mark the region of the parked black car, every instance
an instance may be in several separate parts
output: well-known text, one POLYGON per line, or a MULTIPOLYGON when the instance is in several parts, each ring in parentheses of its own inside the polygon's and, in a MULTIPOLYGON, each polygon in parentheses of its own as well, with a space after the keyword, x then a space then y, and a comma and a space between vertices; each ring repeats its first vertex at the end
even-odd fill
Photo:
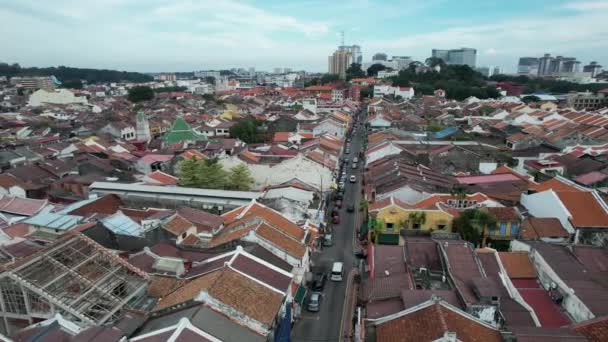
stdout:
POLYGON ((327 275, 323 273, 316 273, 315 275, 314 273, 311 289, 316 292, 322 292, 324 288, 327 279, 327 275))

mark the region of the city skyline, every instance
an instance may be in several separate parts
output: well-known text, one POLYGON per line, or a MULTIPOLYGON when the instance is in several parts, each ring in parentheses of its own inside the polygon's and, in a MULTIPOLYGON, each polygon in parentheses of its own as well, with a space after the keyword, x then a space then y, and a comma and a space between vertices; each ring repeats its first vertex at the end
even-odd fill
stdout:
POLYGON ((466 1, 455 3, 439 0, 422 3, 411 1, 353 1, 328 3, 316 0, 287 4, 276 1, 158 1, 142 3, 129 0, 119 0, 85 3, 62 0, 47 4, 28 0, 16 3, 3 0, 0 11, 5 33, 0 38, 3 49, 3 62, 39 67, 59 65, 149 72, 254 67, 258 70, 269 70, 281 66, 288 66, 294 70, 326 72, 327 58, 340 44, 340 32, 345 30, 345 45, 361 45, 364 63, 370 61, 373 54, 383 52, 389 55, 406 55, 421 61, 430 56, 432 49, 454 49, 467 46, 478 50, 477 66, 500 66, 508 72, 516 72, 519 56, 541 56, 546 50, 558 55, 576 56, 584 64, 597 60, 599 64, 608 64, 608 52, 604 48, 608 25, 604 19, 608 13, 608 1, 554 1, 540 12, 530 12, 529 8, 544 1, 515 1, 507 3, 466 1))

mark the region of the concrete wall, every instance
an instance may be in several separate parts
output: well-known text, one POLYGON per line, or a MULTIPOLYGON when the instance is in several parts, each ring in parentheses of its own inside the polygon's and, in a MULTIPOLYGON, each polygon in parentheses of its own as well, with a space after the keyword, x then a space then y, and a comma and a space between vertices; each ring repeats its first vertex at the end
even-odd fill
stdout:
POLYGON ((534 217, 549 218, 553 217, 558 218, 560 222, 569 233, 573 234, 575 230, 570 221, 570 214, 556 195, 552 190, 546 191, 529 195, 522 194, 521 199, 521 203, 529 212, 534 217))

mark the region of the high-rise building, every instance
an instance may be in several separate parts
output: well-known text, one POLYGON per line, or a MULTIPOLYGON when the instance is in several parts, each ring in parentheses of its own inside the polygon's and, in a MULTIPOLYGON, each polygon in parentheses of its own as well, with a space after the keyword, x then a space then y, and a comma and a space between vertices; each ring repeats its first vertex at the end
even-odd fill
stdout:
POLYGON ((283 68, 279 68, 281 67, 277 68, 274 68, 273 71, 274 74, 279 74, 283 73, 283 68))
POLYGON ((559 56, 553 57, 549 54, 545 54, 544 56, 539 59, 538 76, 546 76, 557 75, 563 73, 576 73, 580 72, 580 61, 573 57, 567 57, 559 56))
POLYGON ((602 66, 597 63, 596 61, 592 61, 589 65, 585 65, 583 68, 583 72, 587 72, 591 73, 591 77, 595 77, 602 72, 602 66))
POLYGON ((392 56, 392 61, 394 64, 396 70, 401 70, 409 67, 409 64, 413 62, 412 58, 409 56, 392 56))
POLYGON ((521 75, 530 75, 535 76, 538 74, 539 68, 539 58, 533 57, 520 57, 517 69, 517 73, 521 75))
POLYGON ((452 49, 448 50, 432 49, 432 56, 434 57, 443 59, 446 64, 453 65, 467 65, 472 68, 475 68, 476 64, 476 49, 468 48, 462 48, 458 49, 452 49))
POLYGON ((344 79, 346 76, 346 71, 349 66, 353 63, 353 56, 350 50, 342 46, 337 50, 332 55, 328 57, 328 72, 331 74, 337 74, 340 78, 344 79))
POLYGON ((352 55, 352 63, 355 63, 362 64, 362 58, 361 47, 358 45, 351 45, 353 46, 346 45, 342 45, 337 48, 340 50, 345 50, 349 51, 352 55))
POLYGON ((491 75, 497 75, 504 74, 504 71, 502 67, 496 66, 495 66, 492 71, 491 75))
POLYGON ((373 61, 387 61, 388 57, 387 54, 383 53, 377 53, 373 55, 372 60, 373 61))

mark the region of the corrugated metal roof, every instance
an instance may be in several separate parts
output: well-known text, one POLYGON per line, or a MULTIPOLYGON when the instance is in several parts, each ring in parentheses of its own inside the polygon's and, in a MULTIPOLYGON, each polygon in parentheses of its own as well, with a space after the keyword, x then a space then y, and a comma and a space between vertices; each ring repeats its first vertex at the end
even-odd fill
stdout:
POLYGON ((83 219, 81 216, 60 214, 58 213, 42 213, 29 218, 23 221, 24 223, 35 226, 48 228, 53 229, 67 230, 73 227, 79 223, 83 219))
POLYGON ((224 198, 256 199, 262 196, 263 192, 241 191, 220 190, 208 189, 204 189, 180 187, 170 187, 146 185, 103 182, 95 182, 89 186, 89 190, 101 190, 112 191, 110 190, 125 191, 152 192, 169 194, 173 195, 177 194, 181 195, 200 196, 224 198))
POLYGON ((143 236, 145 230, 139 224, 121 212, 117 212, 117 213, 113 215, 108 217, 101 221, 104 226, 113 232, 120 235, 125 235, 139 237, 143 236))

